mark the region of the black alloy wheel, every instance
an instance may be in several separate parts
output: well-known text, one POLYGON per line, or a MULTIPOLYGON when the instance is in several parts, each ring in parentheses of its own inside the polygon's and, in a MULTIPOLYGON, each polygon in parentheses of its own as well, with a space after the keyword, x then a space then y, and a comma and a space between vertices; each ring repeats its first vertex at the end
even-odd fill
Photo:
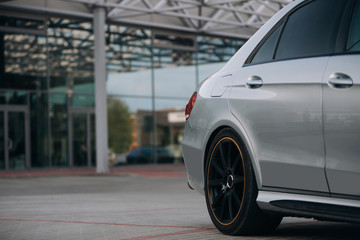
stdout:
POLYGON ((231 128, 225 128, 218 133, 212 141, 207 159, 207 163, 205 171, 206 180, 205 191, 206 201, 209 214, 215 226, 222 232, 226 234, 233 235, 261 234, 270 232, 278 226, 282 218, 281 216, 273 216, 261 211, 257 205, 256 200, 258 191, 250 159, 245 147, 238 135, 231 128))
POLYGON ((207 181, 208 195, 210 207, 217 221, 223 225, 229 225, 236 219, 240 212, 243 201, 245 191, 245 174, 242 154, 237 143, 231 137, 224 137, 218 141, 213 150, 212 153, 209 164, 207 181))

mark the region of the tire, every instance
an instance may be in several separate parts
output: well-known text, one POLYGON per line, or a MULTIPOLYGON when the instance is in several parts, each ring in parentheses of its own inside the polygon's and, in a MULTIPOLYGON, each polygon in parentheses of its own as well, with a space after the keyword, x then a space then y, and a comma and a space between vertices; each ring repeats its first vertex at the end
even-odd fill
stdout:
POLYGON ((240 138, 231 128, 225 128, 216 135, 212 142, 207 155, 205 171, 205 194, 208 211, 212 221, 218 230, 223 233, 229 235, 256 235, 269 233, 276 229, 282 220, 282 216, 270 215, 262 211, 258 206, 256 202, 258 191, 255 177, 249 155, 245 147, 240 138))

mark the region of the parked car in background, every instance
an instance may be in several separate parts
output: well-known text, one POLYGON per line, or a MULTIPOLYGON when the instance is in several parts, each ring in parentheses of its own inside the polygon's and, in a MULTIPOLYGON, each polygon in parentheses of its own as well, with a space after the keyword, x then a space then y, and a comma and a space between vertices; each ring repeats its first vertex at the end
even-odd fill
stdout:
POLYGON ((186 108, 186 126, 182 147, 190 187, 205 195, 208 212, 213 223, 221 232, 231 235, 269 233, 279 225, 283 216, 294 216, 311 217, 322 220, 360 222, 360 51, 360 0, 297 0, 284 8, 272 17, 229 61, 224 67, 201 84, 191 98, 186 108))
POLYGON ((161 147, 153 147, 149 146, 151 147, 140 147, 130 152, 126 157, 126 163, 129 164, 142 164, 155 163, 154 160, 155 150, 156 152, 157 163, 173 163, 175 158, 174 155, 169 149, 161 147))

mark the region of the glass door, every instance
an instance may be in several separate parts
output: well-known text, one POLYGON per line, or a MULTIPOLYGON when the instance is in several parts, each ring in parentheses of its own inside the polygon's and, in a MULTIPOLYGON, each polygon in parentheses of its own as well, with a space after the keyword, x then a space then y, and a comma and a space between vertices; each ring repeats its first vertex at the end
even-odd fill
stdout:
POLYGON ((87 142, 87 128, 88 128, 86 120, 86 113, 73 113, 72 117, 73 135, 72 133, 73 154, 72 153, 73 158, 73 162, 74 166, 88 166, 88 159, 89 161, 88 150, 89 150, 87 142))
POLYGON ((8 138, 7 142, 8 146, 9 168, 12 169, 26 169, 26 148, 25 125, 25 112, 16 112, 8 111, 8 138))
POLYGON ((7 108, 1 109, 0 114, 0 169, 24 169, 30 166, 29 154, 29 138, 28 140, 29 124, 27 118, 27 110, 23 107, 18 107, 12 106, 11 108, 7 108))
POLYGON ((91 162, 91 166, 95 167, 96 165, 96 133, 95 118, 95 114, 96 113, 92 112, 90 114, 90 140, 91 162))
POLYGON ((5 168, 5 135, 4 112, 2 111, 0 111, 0 170, 6 169, 5 168))
POLYGON ((71 137, 70 144, 70 150, 71 162, 73 166, 82 167, 86 167, 95 166, 95 142, 94 119, 95 121, 93 110, 83 109, 71 109, 71 119, 69 131, 72 132, 68 135, 71 137))

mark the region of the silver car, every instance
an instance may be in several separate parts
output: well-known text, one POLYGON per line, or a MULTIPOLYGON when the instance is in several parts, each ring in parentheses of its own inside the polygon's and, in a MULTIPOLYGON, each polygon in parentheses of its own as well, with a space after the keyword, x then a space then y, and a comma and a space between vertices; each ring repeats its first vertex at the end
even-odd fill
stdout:
POLYGON ((360 0, 298 0, 288 5, 271 18, 229 61, 222 69, 201 83, 191 98, 186 108, 186 128, 182 145, 184 159, 187 169, 189 187, 205 195, 208 212, 215 226, 222 232, 231 235, 268 233, 279 225, 283 216, 311 217, 322 220, 332 220, 360 222, 360 0))

